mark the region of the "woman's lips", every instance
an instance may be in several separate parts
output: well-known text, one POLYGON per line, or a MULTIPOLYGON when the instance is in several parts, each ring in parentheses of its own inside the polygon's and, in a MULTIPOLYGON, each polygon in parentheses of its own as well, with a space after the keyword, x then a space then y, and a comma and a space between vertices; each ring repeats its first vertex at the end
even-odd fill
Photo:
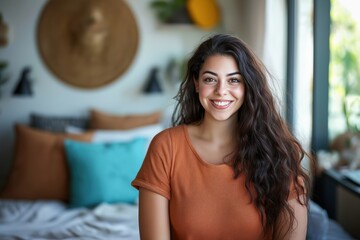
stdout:
POLYGON ((229 107, 233 101, 227 100, 211 100, 212 105, 216 108, 219 109, 225 109, 229 107))

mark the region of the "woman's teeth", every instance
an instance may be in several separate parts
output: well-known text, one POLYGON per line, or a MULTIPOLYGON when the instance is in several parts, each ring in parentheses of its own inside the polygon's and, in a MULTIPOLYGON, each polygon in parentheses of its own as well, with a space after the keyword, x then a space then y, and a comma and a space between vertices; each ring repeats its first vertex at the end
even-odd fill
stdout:
POLYGON ((230 104, 232 102, 230 101, 213 101, 214 104, 218 106, 225 106, 230 104))

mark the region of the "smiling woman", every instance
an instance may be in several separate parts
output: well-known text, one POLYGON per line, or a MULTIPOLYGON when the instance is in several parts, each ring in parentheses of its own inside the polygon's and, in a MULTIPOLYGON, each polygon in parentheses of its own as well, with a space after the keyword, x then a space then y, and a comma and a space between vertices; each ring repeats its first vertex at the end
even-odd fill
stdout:
POLYGON ((153 138, 142 166, 132 185, 140 190, 139 217, 141 239, 288 239, 305 239, 307 226, 307 213, 309 186, 309 178, 301 166, 301 161, 306 153, 300 144, 292 135, 278 112, 269 85, 265 68, 244 42, 233 36, 220 34, 211 37, 200 44, 188 62, 186 76, 176 97, 178 102, 173 117, 173 127, 163 131, 153 138))

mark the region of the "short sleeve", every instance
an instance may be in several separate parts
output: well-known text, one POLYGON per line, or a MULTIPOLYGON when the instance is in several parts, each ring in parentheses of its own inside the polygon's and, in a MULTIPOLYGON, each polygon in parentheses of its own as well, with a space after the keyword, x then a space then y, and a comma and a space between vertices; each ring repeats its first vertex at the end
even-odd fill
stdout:
POLYGON ((134 187, 138 189, 141 187, 159 194, 170 200, 171 191, 170 187, 170 183, 172 160, 172 143, 170 135, 169 130, 164 130, 155 136, 151 142, 145 158, 141 167, 136 177, 131 184, 134 187))

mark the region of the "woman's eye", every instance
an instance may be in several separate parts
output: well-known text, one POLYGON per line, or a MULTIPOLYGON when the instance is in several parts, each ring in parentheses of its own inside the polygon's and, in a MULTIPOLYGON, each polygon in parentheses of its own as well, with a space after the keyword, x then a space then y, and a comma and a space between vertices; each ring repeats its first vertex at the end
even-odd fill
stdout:
POLYGON ((240 81, 242 80, 235 78, 233 78, 229 80, 229 83, 234 84, 242 82, 240 81))
POLYGON ((215 79, 211 78, 205 78, 204 81, 206 83, 212 83, 216 81, 215 79))

